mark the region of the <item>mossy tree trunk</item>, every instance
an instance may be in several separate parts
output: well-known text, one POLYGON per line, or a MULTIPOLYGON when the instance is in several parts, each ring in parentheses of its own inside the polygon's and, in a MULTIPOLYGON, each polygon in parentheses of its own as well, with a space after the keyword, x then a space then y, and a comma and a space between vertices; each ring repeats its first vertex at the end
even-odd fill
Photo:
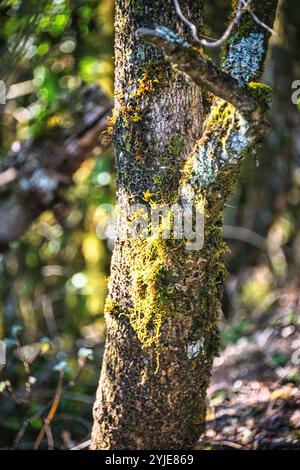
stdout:
MULTIPOLYGON (((106 304, 107 339, 101 376, 94 409, 94 424, 91 449, 191 449, 205 428, 206 394, 213 358, 218 348, 218 323, 225 270, 223 256, 226 247, 222 239, 222 213, 225 201, 237 177, 241 159, 263 135, 267 127, 263 120, 266 90, 263 86, 247 84, 259 77, 266 52, 268 33, 258 28, 249 14, 244 14, 239 30, 232 39, 223 68, 227 73, 214 69, 204 58, 197 62, 200 53, 179 38, 189 38, 175 13, 172 0, 116 0, 116 98, 114 119, 115 131, 114 141, 118 179, 118 206, 122 215, 133 202, 146 204, 150 207, 176 203, 181 205, 192 203, 202 208, 205 218, 204 247, 200 250, 188 250, 186 241, 152 236, 135 239, 124 237, 123 216, 117 226, 108 297, 106 304), (153 42, 156 48, 141 41, 156 26, 164 26, 153 42), (223 100, 224 84, 228 83, 228 98, 235 106, 223 100), (214 97, 199 86, 201 82, 221 97, 214 97), (139 40, 135 32, 140 28, 147 28, 147 34, 141 32, 139 40), (183 74, 170 67, 172 61, 183 74), (240 98, 241 112, 236 108, 240 98), (200 80, 196 71, 199 64, 200 80)), ((184 11, 201 29, 203 1, 186 0, 181 2, 184 11)), ((276 2, 271 0, 260 13, 263 20, 272 23, 276 2)), ((261 2, 253 2, 257 10, 261 2)))

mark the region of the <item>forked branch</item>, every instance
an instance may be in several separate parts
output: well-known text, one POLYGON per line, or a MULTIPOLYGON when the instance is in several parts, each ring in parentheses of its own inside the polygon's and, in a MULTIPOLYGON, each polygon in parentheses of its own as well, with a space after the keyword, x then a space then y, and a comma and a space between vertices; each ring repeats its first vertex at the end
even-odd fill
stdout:
POLYGON ((0 165, 0 250, 5 250, 10 242, 18 239, 44 210, 58 206, 61 201, 62 191, 72 183, 72 175, 86 159, 90 157, 95 148, 99 154, 109 143, 103 132, 106 128, 108 119, 112 109, 112 101, 97 87, 87 88, 78 91, 74 102, 68 105, 73 109, 74 126, 65 133, 59 134, 59 129, 55 132, 55 136, 48 135, 23 142, 17 151, 11 151, 0 165))
POLYGON ((250 117, 261 110, 261 105, 248 90, 247 86, 216 66, 211 60, 207 59, 196 49, 167 28, 160 27, 155 29, 141 28, 137 31, 137 36, 142 40, 157 47, 161 48, 167 58, 175 68, 189 76, 197 85, 202 86, 217 96, 232 104, 243 114, 250 117))
POLYGON ((232 20, 223 34, 219 39, 213 40, 208 40, 199 37, 196 25, 189 20, 183 13, 180 4, 179 0, 174 0, 174 4, 176 12, 182 21, 187 25, 191 32, 195 44, 206 47, 219 47, 226 42, 229 38, 233 30, 238 24, 240 20, 243 13, 247 10, 257 24, 268 31, 271 34, 276 34, 268 25, 259 19, 257 15, 253 12, 251 8, 251 4, 252 0, 239 0, 234 16, 232 20))

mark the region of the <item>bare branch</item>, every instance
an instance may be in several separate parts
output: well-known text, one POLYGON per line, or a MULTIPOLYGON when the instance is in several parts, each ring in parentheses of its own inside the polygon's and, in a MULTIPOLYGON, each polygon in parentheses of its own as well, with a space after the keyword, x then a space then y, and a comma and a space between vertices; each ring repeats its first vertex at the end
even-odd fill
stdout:
POLYGON ((196 26, 185 17, 182 11, 178 0, 174 0, 175 9, 178 15, 181 19, 190 29, 192 33, 193 38, 196 43, 202 46, 209 47, 218 47, 222 45, 229 37, 232 31, 239 21, 243 12, 248 6, 251 0, 243 1, 239 1, 234 19, 231 21, 223 35, 217 40, 212 41, 208 41, 205 39, 201 39, 199 38, 196 26))
POLYGON ((260 20, 254 12, 248 6, 246 1, 245 0, 241 0, 242 4, 246 7, 248 12, 249 12, 252 17, 257 24, 266 30, 272 35, 278 36, 277 35, 277 33, 264 22, 260 20))
POLYGON ((1 199, 5 199, 0 205, 0 249, 5 249, 10 242, 19 238, 39 215, 46 209, 53 208, 61 201, 62 191, 72 183, 72 176, 85 160, 91 156, 95 150, 99 154, 109 143, 103 133, 106 128, 108 118, 111 112, 112 104, 109 98, 97 87, 83 89, 77 92, 77 102, 73 103, 75 109, 81 102, 81 108, 77 116, 77 122, 71 130, 59 137, 59 132, 54 136, 47 136, 23 142, 18 152, 10 152, 4 160, 0 167, 0 183, 1 199))
POLYGON ((263 22, 259 20, 259 19, 249 7, 252 0, 240 0, 237 6, 234 18, 229 24, 226 30, 220 38, 216 40, 212 40, 200 39, 198 33, 196 25, 187 19, 183 13, 180 6, 179 0, 174 0, 174 5, 177 13, 180 18, 189 28, 191 30, 192 36, 196 44, 206 47, 210 47, 212 48, 219 47, 228 40, 232 32, 235 27, 239 22, 244 11, 247 10, 251 15, 255 22, 272 34, 276 34, 273 30, 263 22))
POLYGON ((88 448, 91 444, 91 439, 90 439, 86 441, 82 443, 81 443, 74 447, 69 450, 73 450, 71 451, 75 450, 82 450, 88 448))
POLYGON ((251 94, 248 90, 246 85, 243 84, 229 74, 217 68, 212 61, 203 57, 200 52, 167 28, 161 27, 154 30, 145 28, 141 28, 136 32, 139 38, 153 45, 161 48, 174 67, 178 70, 187 74, 198 86, 203 86, 217 96, 232 104, 243 114, 249 116, 260 110, 260 104, 251 94))

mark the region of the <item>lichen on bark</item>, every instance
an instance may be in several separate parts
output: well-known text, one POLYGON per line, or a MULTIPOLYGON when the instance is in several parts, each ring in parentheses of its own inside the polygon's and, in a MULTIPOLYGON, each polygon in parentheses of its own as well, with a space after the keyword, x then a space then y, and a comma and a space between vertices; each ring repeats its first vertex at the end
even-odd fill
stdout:
MULTIPOLYGON (((225 201, 237 177, 241 158, 257 140, 256 127, 247 120, 245 115, 220 98, 213 99, 209 115, 203 124, 204 115, 201 89, 186 76, 173 70, 161 52, 137 39, 136 32, 139 28, 151 29, 162 25, 176 34, 171 41, 182 39, 180 46, 187 44, 188 34, 174 11, 172 0, 116 0, 116 105, 114 143, 118 176, 118 204, 120 212, 124 214, 132 202, 145 204, 150 211, 153 206, 177 203, 182 205, 192 203, 201 206, 205 216, 204 245, 202 250, 189 251, 184 240, 171 239, 166 240, 161 236, 135 239, 120 236, 122 225, 117 225, 117 236, 112 262, 109 295, 106 305, 107 339, 102 371, 94 409, 94 424, 92 438, 92 449, 191 449, 198 439, 205 426, 206 392, 213 360, 218 348, 218 324, 223 283, 226 272, 223 258, 227 248, 222 238, 222 212, 225 201), (159 81, 148 82, 148 71, 159 81)), ((185 0, 182 5, 186 14, 194 20, 201 30, 203 2, 185 0)), ((251 94, 246 88, 244 104, 255 104, 251 94)), ((233 99, 239 91, 239 84, 232 80, 235 88, 233 99)), ((235 60, 231 60, 229 69, 235 66, 235 60)), ((228 75, 222 75, 222 79, 228 80, 228 75)), ((264 59, 265 50, 259 60, 264 59)))

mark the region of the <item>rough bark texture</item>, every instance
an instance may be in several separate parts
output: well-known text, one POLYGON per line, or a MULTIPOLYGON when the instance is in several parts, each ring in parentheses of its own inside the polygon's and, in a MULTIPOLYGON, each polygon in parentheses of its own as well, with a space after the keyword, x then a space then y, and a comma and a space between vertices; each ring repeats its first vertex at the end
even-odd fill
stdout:
MULTIPOLYGON (((107 337, 105 356, 94 411, 94 426, 92 436, 92 449, 191 449, 203 431, 205 420, 205 397, 213 358, 218 349, 218 319, 225 271, 223 257, 226 247, 222 240, 222 212, 225 201, 238 175, 240 160, 262 136, 267 127, 262 120, 258 123, 246 119, 230 104, 217 97, 210 98, 210 110, 208 114, 203 110, 201 90, 185 76, 172 70, 158 50, 138 40, 135 33, 138 28, 153 28, 163 25, 186 39, 185 35, 177 21, 171 1, 116 0, 116 71, 115 146, 118 175, 118 200, 120 211, 125 213, 130 202, 146 203, 150 206, 179 202, 182 206, 188 202, 201 207, 205 215, 205 240, 203 250, 189 251, 184 240, 165 240, 154 236, 135 240, 121 236, 121 226, 117 226, 117 238, 112 263, 109 296, 106 305, 107 337)), ((231 41, 224 67, 243 85, 259 77, 266 52, 267 33, 254 25, 250 15, 245 14, 240 28, 231 41)), ((201 26, 202 2, 186 0, 182 4, 185 13, 201 26)), ((263 20, 272 23, 276 2, 269 0, 261 16, 263 20)), ((256 100, 264 102, 266 91, 262 85, 249 86, 256 100)), ((179 36, 171 36, 177 41, 179 36)))

